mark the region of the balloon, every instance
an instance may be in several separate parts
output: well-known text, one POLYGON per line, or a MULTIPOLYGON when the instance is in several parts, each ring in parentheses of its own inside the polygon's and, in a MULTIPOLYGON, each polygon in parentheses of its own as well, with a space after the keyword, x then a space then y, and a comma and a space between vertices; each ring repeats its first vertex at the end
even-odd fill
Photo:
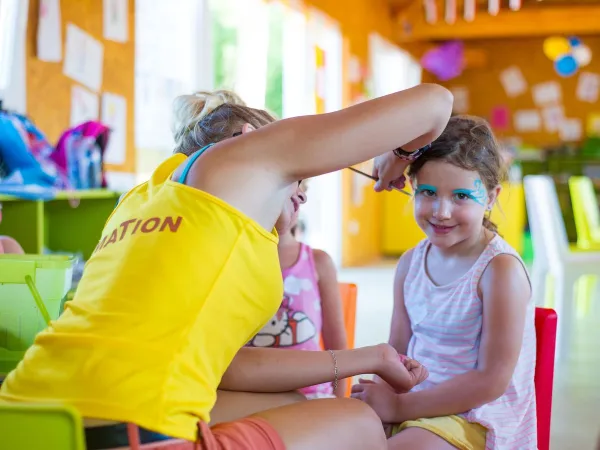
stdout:
POLYGON ((578 69, 577 61, 571 55, 567 55, 555 61, 555 68, 558 74, 564 77, 568 77, 576 73, 578 69))
POLYGON ((569 42, 572 47, 576 47, 580 45, 581 45, 581 41, 579 38, 575 37, 570 37, 569 40, 569 42))
POLYGON ((561 57, 567 54, 571 51, 571 47, 569 42, 566 38, 560 37, 549 37, 544 42, 543 49, 545 54, 550 60, 555 61, 561 57))
POLYGON ((573 56, 577 63, 580 67, 584 67, 588 65, 591 61, 592 57, 592 53, 589 47, 581 45, 574 48, 572 52, 573 56))
POLYGON ((430 50, 423 55, 420 62, 422 67, 437 76, 439 80, 446 81, 456 77, 462 73, 464 66, 464 46, 462 42, 458 41, 451 41, 443 44, 430 50))

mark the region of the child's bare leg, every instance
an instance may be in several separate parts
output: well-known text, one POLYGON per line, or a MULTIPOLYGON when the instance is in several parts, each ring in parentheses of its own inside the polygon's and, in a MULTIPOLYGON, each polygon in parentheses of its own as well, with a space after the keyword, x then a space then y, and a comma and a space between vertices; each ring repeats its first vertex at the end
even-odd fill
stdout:
POLYGON ((211 426, 215 425, 219 423, 233 421, 262 411, 296 403, 306 400, 304 396, 298 392, 276 393, 256 393, 218 390, 216 403, 211 412, 211 426))
POLYGON ((422 428, 414 427, 405 429, 388 440, 388 450, 404 450, 408 449, 415 450, 456 450, 456 448, 440 437, 433 433, 422 428))

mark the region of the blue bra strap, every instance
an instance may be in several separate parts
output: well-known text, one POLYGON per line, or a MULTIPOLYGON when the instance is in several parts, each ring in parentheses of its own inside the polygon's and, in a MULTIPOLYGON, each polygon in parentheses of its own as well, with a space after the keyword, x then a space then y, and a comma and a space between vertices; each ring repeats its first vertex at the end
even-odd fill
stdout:
POLYGON ((191 168, 191 167, 197 159, 199 157, 209 148, 215 144, 211 143, 191 155, 186 162, 186 164, 179 178, 178 182, 184 184, 185 184, 186 179, 191 168))

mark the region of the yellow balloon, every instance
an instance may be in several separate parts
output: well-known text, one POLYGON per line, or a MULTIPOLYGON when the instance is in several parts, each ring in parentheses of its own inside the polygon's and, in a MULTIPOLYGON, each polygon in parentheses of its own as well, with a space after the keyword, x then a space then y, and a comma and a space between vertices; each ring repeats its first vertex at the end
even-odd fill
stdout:
POLYGON ((544 42, 543 49, 545 54, 550 60, 554 61, 571 51, 571 47, 569 42, 566 38, 562 37, 549 37, 544 42))

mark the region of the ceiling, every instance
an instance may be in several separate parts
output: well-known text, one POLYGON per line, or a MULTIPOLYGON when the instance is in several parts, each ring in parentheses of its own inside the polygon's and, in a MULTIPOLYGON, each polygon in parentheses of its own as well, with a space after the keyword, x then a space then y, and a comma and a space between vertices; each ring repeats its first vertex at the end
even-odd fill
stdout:
MULTIPOLYGON (((556 6, 573 5, 592 4, 600 4, 600 0, 523 0, 523 7, 533 7, 556 6)), ((397 12, 414 2, 422 2, 422 0, 388 0, 390 8, 393 12, 397 12)), ((488 0, 477 0, 478 3, 482 4, 486 4, 488 0)), ((508 0, 501 0, 501 3, 508 3, 508 0)), ((458 0, 458 4, 462 3, 462 0, 458 0)))
POLYGON ((556 34, 572 34, 579 35, 600 34, 600 0, 522 0, 520 11, 512 12, 509 8, 509 0, 500 0, 500 14, 492 15, 487 13, 489 0, 476 0, 478 5, 474 20, 466 21, 463 16, 464 0, 455 0, 457 5, 455 21, 447 22, 444 18, 446 0, 434 0, 437 4, 437 15, 433 22, 427 22, 423 0, 387 0, 396 24, 397 38, 399 42, 427 42, 457 39, 476 39, 545 36, 556 34))

